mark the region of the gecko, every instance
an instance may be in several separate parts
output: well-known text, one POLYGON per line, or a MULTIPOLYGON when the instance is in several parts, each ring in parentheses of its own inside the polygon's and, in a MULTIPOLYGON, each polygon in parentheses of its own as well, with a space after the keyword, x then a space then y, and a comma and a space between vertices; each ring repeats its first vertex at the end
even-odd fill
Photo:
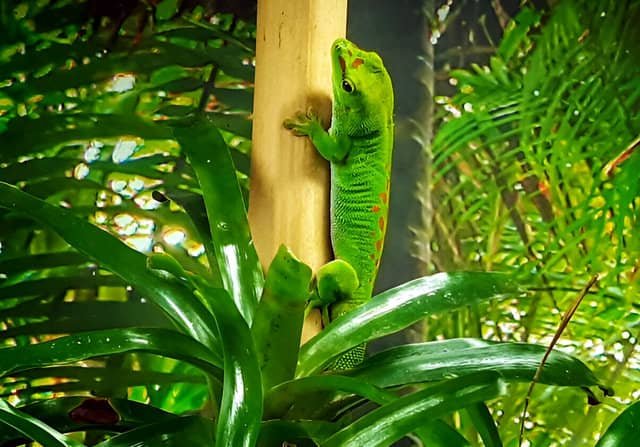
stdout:
MULTIPOLYGON (((371 298, 382 254, 387 224, 394 129, 393 113, 394 99, 391 79, 379 55, 375 52, 362 50, 347 39, 339 38, 331 46, 332 84, 332 115, 330 128, 326 131, 317 115, 311 110, 286 120, 283 125, 296 135, 308 137, 320 155, 330 163, 331 171, 330 200, 330 234, 334 260, 320 267, 316 275, 316 302, 328 309, 327 318, 332 321, 366 302, 371 298)), ((336 368, 355 366, 364 359, 364 346, 360 346, 341 357, 336 368)))

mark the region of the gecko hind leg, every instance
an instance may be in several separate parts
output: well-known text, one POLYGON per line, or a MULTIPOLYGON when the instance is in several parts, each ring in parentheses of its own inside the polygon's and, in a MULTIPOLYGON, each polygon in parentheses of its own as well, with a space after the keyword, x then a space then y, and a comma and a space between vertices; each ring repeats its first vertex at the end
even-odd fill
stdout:
MULTIPOLYGON (((329 320, 329 315, 328 308, 332 305, 339 302, 348 301, 352 298, 355 291, 359 286, 359 282, 357 274, 355 270, 350 264, 342 260, 338 259, 323 265, 318 271, 316 275, 316 291, 318 300, 321 304, 324 325, 328 324, 329 320)), ((359 364, 364 360, 365 350, 365 345, 363 344, 348 351, 340 356, 329 365, 328 369, 339 370, 349 369, 359 364)))

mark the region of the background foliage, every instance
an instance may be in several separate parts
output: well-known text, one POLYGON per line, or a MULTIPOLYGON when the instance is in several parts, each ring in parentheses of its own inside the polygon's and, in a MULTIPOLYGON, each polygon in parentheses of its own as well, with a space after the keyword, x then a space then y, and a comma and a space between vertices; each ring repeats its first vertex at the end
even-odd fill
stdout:
MULTIPOLYGON (((473 335, 502 340, 549 342, 563 315, 592 276, 599 275, 598 286, 591 290, 561 339, 564 350, 591 359, 591 363, 616 391, 618 396, 586 411, 582 401, 563 392, 539 391, 531 408, 532 445, 545 445, 554 441, 562 445, 589 445, 620 409, 638 398, 636 388, 638 367, 637 330, 638 256, 640 247, 637 235, 640 186, 637 173, 640 161, 637 148, 640 131, 639 32, 634 24, 640 16, 640 5, 636 2, 559 1, 553 8, 534 9, 525 6, 508 25, 488 64, 450 71, 450 81, 458 91, 453 95, 436 97, 438 126, 433 143, 433 177, 425 180, 432 193, 432 215, 424 217, 426 223, 418 233, 418 257, 429 263, 426 270, 518 270, 536 275, 539 295, 458 314, 456 318, 429 322, 426 337, 473 335)), ((496 407, 505 441, 517 437, 518 407, 512 398, 496 407)))

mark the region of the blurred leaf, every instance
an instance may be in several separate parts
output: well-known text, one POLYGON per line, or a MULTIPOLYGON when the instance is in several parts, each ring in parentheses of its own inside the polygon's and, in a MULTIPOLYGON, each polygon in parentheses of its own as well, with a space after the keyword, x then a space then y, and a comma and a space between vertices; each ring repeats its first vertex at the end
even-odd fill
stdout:
POLYGON ((210 112, 205 114, 206 119, 219 129, 227 131, 248 139, 251 139, 252 133, 252 123, 248 114, 244 113, 234 113, 210 112))
POLYGON ((215 325, 210 314, 201 302, 186 289, 179 284, 166 281, 153 274, 147 269, 145 256, 129 248, 119 240, 84 220, 77 217, 68 210, 56 207, 22 192, 10 185, 0 181, 0 206, 19 210, 39 221, 42 224, 53 229, 69 243, 81 252, 97 261, 136 287, 141 293, 151 299, 164 310, 166 314, 179 324, 182 329, 207 346, 216 354, 220 352, 218 342, 213 333, 215 325))
POLYGON ((144 304, 128 302, 115 302, 102 301, 98 302, 71 302, 36 304, 29 302, 5 311, 0 311, 0 318, 6 318, 14 315, 22 318, 35 317, 40 319, 47 318, 47 321, 26 322, 9 327, 0 332, 0 339, 26 335, 64 334, 109 329, 132 327, 153 327, 172 328, 174 324, 160 310, 149 304, 144 304))
MULTIPOLYGON (((93 272, 84 275, 55 277, 51 277, 20 282, 16 284, 0 287, 0 298, 34 296, 44 294, 54 294, 65 290, 74 289, 94 289, 101 286, 123 286, 122 280, 114 275, 97 275, 93 272)), ((0 303, 0 310, 2 305, 0 303)))
POLYGON ((205 419, 199 416, 184 416, 165 421, 152 423, 138 427, 130 431, 113 437, 96 445, 96 447, 137 447, 142 445, 150 447, 160 446, 165 447, 181 447, 187 445, 200 446, 213 445, 213 422, 205 419))
POLYGON ((5 378, 3 385, 4 391, 4 397, 8 397, 10 393, 15 392, 21 397, 39 393, 54 392, 52 393, 91 391, 96 395, 103 396, 102 390, 127 388, 136 386, 159 385, 166 387, 178 383, 184 383, 206 385, 205 377, 196 373, 189 374, 170 372, 160 372, 149 370, 134 371, 122 368, 99 367, 61 366, 49 367, 25 370, 8 376, 12 379, 5 378), (48 385, 32 385, 33 380, 39 383, 52 383, 48 385))
POLYGON ((0 160, 6 161, 26 153, 39 153, 64 143, 106 139, 132 135, 147 139, 172 139, 172 133, 170 129, 132 115, 94 114, 75 114, 62 115, 44 115, 37 119, 29 118, 16 118, 9 123, 9 130, 2 134, 0 160))
POLYGON ((79 253, 70 251, 47 253, 7 258, 0 258, 0 272, 7 275, 11 275, 29 270, 35 270, 51 268, 62 266, 77 265, 85 264, 90 261, 85 256, 79 253))
POLYGON ((155 15, 158 20, 167 20, 174 16, 178 10, 179 4, 179 0, 161 0, 157 5, 155 9, 155 15))
MULTIPOLYGON (((176 416, 145 404, 124 399, 101 399, 88 396, 69 396, 50 399, 18 408, 22 413, 41 421, 61 432, 69 432, 89 430, 95 430, 124 431, 142 424, 148 424, 156 422, 166 422, 176 420, 176 416)), ((11 445, 11 441, 16 439, 19 435, 16 431, 0 427, 0 443, 11 445)))
POLYGON ((27 439, 31 439, 49 447, 78 447, 83 445, 76 441, 70 439, 38 420, 14 408, 3 400, 0 399, 0 422, 1 422, 23 434, 27 439))
POLYGON ((278 445, 282 445, 286 442, 298 442, 306 440, 311 440, 318 445, 325 439, 337 431, 338 425, 334 423, 321 421, 298 421, 276 420, 270 420, 262 423, 257 447, 269 447, 278 445))

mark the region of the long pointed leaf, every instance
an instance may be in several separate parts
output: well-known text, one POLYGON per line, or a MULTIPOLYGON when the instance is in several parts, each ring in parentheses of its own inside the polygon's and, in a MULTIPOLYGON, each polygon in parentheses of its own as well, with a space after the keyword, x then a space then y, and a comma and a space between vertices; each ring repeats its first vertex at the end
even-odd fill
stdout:
POLYGON ((636 445, 638 441, 638 435, 640 424, 640 400, 626 408, 613 422, 596 445, 596 447, 623 447, 636 445))
POLYGON ((281 246, 268 269, 263 295, 256 312, 251 332, 257 348, 264 386, 266 390, 280 383, 290 380, 294 377, 297 362, 304 315, 305 305, 309 297, 309 287, 311 279, 311 268, 297 259, 285 246, 281 246))
POLYGON ((95 357, 135 351, 148 352, 172 358, 184 360, 202 369, 214 377, 220 377, 220 359, 202 344, 185 335, 174 331, 163 329, 116 329, 110 330, 89 332, 62 337, 51 341, 28 345, 0 349, 0 376, 17 373, 24 370, 63 363, 69 363, 95 357))
MULTIPOLYGON (((160 421, 164 422, 176 419, 175 415, 158 409, 150 405, 123 399, 102 399, 85 396, 67 396, 42 401, 24 406, 18 409, 21 413, 37 419, 58 431, 63 433, 89 430, 114 431, 118 432, 128 430, 143 424, 147 424, 160 421)), ((14 429, 0 426, 0 445, 11 445, 21 437, 20 433, 14 429)))
POLYGON ((187 289, 179 284, 162 279, 147 269, 145 256, 129 247, 113 236, 84 220, 74 215, 71 211, 57 207, 23 192, 9 184, 0 181, 0 206, 25 213, 43 225, 52 229, 79 251, 92 258, 128 282, 143 294, 153 301, 186 332, 213 350, 219 352, 219 344, 214 334, 215 322, 205 306, 187 289))
POLYGON ((323 331, 302 347, 297 373, 298 377, 309 375, 319 370, 335 357, 348 350, 365 342, 396 332, 429 315, 452 310, 468 305, 480 303, 518 290, 513 281, 506 274, 492 273, 468 272, 449 274, 442 273, 418 279, 382 293, 373 298, 367 303, 335 320, 323 331))
POLYGON ((199 416, 186 416, 184 417, 176 417, 171 420, 154 423, 142 426, 128 432, 115 436, 108 440, 98 444, 94 447, 137 447, 141 446, 154 447, 209 446, 214 446, 213 437, 212 422, 205 419, 199 416))
POLYGON ((65 436, 42 422, 14 408, 4 400, 0 400, 0 421, 23 434, 29 439, 34 440, 47 447, 79 447, 83 445, 80 443, 69 439, 65 436))
MULTIPOLYGON (((453 339, 443 341, 413 344, 388 349, 364 361, 361 365, 343 373, 383 388, 420 382, 436 381, 482 371, 494 371, 506 380, 523 381, 531 381, 546 350, 544 346, 520 343, 502 343, 486 341, 478 339, 453 339)), ((558 351, 554 351, 544 366, 539 382, 562 386, 577 386, 584 387, 600 385, 597 379, 585 364, 573 357, 558 351)))
POLYGON ((223 348, 224 360, 224 384, 216 433, 216 441, 219 446, 253 447, 257 439, 263 411, 263 398, 262 381, 255 346, 248 325, 228 295, 224 290, 211 288, 206 283, 196 280, 198 292, 211 303, 223 348))
POLYGON ((205 202, 214 249, 214 254, 225 288, 233 299, 245 320, 251 325, 253 317, 263 286, 263 273, 251 237, 244 203, 229 150, 224 140, 216 128, 206 124, 201 123, 191 127, 174 129, 176 138, 187 155, 198 179, 205 202))
POLYGON ((323 443, 321 447, 332 447, 387 446, 400 439, 420 427, 425 419, 434 419, 474 403, 494 398, 502 392, 502 386, 497 375, 489 373, 479 374, 450 380, 398 399, 371 412, 341 430, 323 443))

